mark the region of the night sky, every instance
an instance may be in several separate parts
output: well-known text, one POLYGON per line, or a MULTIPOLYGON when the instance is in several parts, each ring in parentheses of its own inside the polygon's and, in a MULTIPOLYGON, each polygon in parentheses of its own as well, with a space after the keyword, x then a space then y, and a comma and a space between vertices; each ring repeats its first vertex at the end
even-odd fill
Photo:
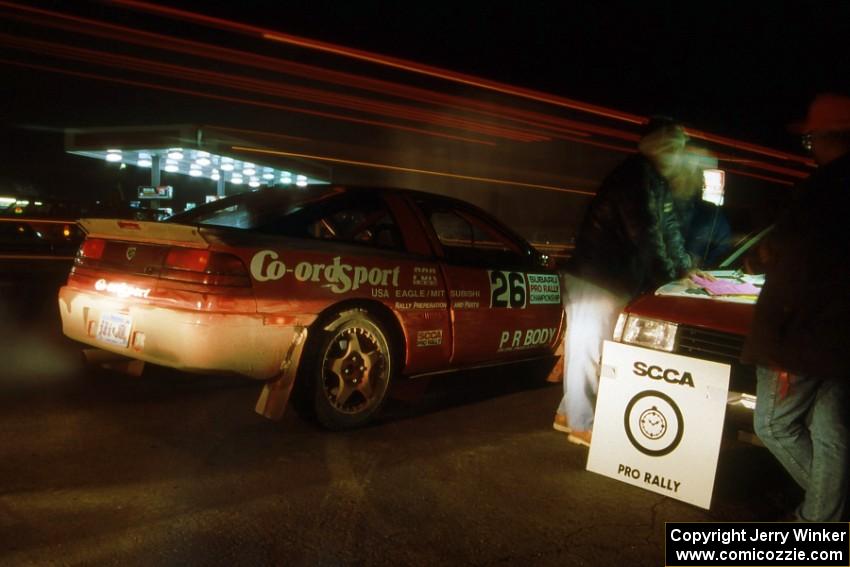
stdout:
MULTIPOLYGON (((850 2, 811 2, 792 5, 775 2, 564 2, 531 0, 504 3, 294 0, 246 2, 172 2, 168 5, 286 33, 388 55, 608 107, 638 115, 667 114, 694 128, 799 153, 797 140, 786 132, 787 123, 802 116, 812 95, 827 90, 850 92, 850 57, 846 38, 850 36, 850 2)), ((260 124, 263 115, 255 110, 231 107, 223 114, 220 106, 171 95, 89 81, 3 64, 2 111, 4 133, 0 153, 3 157, 1 179, 7 179, 42 148, 59 156, 63 143, 58 132, 70 126, 188 122, 242 114, 260 124), (135 108, 150 109, 149 117, 135 108)), ((150 15, 101 2, 46 2, 29 4, 230 47, 258 51, 258 42, 238 35, 150 15)), ((0 47, 2 58, 45 61, 41 58, 0 47)), ((13 36, 24 33, 18 22, 2 19, 2 32, 13 36)), ((325 57, 302 51, 297 54, 307 63, 324 64, 325 57)), ((27 35, 52 41, 64 41, 60 32, 27 35)), ((44 167, 32 177, 38 183, 51 173, 44 167)), ((363 65, 352 63, 348 69, 356 73, 363 65)))
POLYGON ((413 60, 643 115, 669 114, 699 128, 773 146, 797 149, 796 140, 790 140, 784 126, 802 115, 809 100, 818 92, 829 90, 847 92, 850 87, 850 1, 794 3, 757 1, 749 2, 595 2, 531 0, 520 2, 431 2, 298 0, 283 2, 250 2, 251 8, 236 7, 232 2, 203 3, 205 12, 313 38, 413 60))

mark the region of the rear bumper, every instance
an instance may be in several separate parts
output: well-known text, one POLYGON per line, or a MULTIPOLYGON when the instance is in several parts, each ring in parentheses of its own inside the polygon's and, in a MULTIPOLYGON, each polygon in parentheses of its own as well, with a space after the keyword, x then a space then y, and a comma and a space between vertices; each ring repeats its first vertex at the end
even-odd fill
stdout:
POLYGON ((278 374, 297 330, 301 327, 294 324, 268 324, 263 315, 255 313, 210 313, 163 307, 111 297, 64 286, 60 290, 58 300, 64 334, 73 340, 123 356, 185 371, 201 373, 234 373, 254 379, 270 379, 278 374), (105 314, 119 314, 130 319, 126 345, 110 344, 96 337, 101 318, 105 314))

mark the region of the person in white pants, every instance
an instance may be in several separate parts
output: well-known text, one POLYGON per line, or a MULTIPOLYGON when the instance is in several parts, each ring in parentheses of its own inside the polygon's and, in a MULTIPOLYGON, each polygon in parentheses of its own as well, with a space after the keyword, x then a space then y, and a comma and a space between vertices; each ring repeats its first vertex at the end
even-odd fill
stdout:
POLYGON ((628 158, 607 176, 589 205, 576 238, 576 247, 564 280, 567 327, 564 372, 564 396, 556 412, 553 428, 567 433, 569 442, 590 446, 603 340, 612 337, 618 314, 630 299, 673 279, 688 276, 694 263, 686 250, 676 215, 669 180, 683 165, 682 157, 687 139, 683 128, 671 118, 651 119, 638 145, 638 153, 628 158))
POLYGON ((609 291, 593 283, 569 274, 564 274, 562 279, 567 298, 566 309, 567 326, 564 349, 565 356, 564 373, 564 395, 556 415, 555 429, 567 433, 569 441, 579 444, 589 443, 589 437, 584 439, 581 432, 592 430, 594 411, 593 401, 597 398, 599 368, 603 341, 612 336, 618 316, 629 300, 628 295, 609 291), (570 416, 569 424, 559 423, 558 416, 570 416))

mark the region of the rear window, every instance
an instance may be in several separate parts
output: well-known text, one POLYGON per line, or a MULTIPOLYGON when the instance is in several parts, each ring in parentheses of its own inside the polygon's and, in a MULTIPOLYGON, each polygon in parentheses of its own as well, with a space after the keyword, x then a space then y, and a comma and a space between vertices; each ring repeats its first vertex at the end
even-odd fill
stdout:
POLYGON ((322 201, 336 194, 341 193, 340 189, 327 186, 315 186, 302 189, 267 189, 233 196, 206 204, 168 218, 165 222, 255 230, 259 230, 268 225, 277 223, 281 218, 295 213, 311 204, 322 201))
POLYGON ((404 243, 401 231, 379 192, 368 190, 348 190, 324 186, 305 189, 269 189, 235 196, 211 203, 169 218, 166 222, 236 229, 272 235, 343 242, 370 247, 397 250, 404 250, 404 243))

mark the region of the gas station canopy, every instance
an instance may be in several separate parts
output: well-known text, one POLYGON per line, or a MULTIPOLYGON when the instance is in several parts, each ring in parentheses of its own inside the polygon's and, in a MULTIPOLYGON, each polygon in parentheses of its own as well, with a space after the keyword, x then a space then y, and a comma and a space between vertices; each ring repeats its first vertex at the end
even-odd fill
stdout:
POLYGON ((285 158, 251 153, 246 147, 259 150, 278 149, 248 137, 235 137, 231 132, 244 132, 222 127, 211 127, 196 125, 68 129, 65 134, 65 148, 68 153, 107 161, 151 169, 151 185, 159 185, 160 172, 177 173, 199 178, 205 178, 217 182, 217 194, 224 197, 226 185, 256 188, 263 186, 300 186, 330 182, 331 170, 324 166, 295 158, 285 158), (261 155, 263 162, 257 160, 261 155))

